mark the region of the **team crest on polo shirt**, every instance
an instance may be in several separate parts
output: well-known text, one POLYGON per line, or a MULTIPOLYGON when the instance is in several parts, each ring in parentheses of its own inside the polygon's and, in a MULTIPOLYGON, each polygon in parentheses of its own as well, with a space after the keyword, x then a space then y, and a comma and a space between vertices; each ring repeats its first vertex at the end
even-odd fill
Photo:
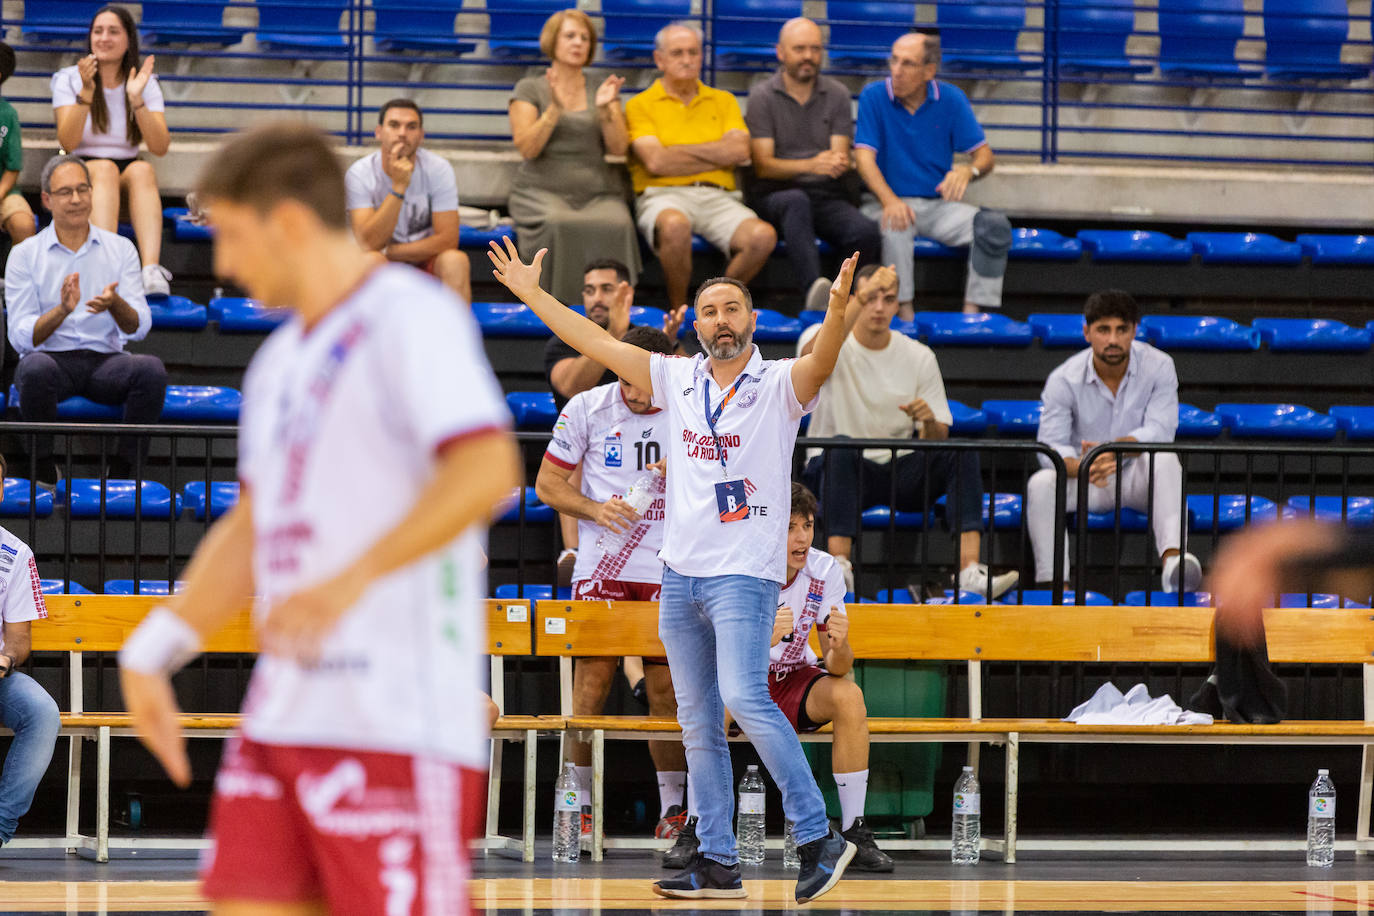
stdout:
POLYGON ((746 409, 753 406, 758 401, 759 392, 757 387, 750 387, 741 394, 737 403, 739 408, 746 409))

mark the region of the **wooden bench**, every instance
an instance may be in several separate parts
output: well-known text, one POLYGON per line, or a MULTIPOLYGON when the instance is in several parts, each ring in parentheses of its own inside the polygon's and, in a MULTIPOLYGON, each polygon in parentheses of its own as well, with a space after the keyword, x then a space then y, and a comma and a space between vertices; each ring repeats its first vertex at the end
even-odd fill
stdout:
MULTIPOLYGON (((68 773, 66 836, 58 838, 18 838, 8 845, 91 851, 100 862, 108 861, 109 848, 203 848, 205 840, 164 837, 109 838, 109 762, 111 737, 135 735, 129 715, 121 712, 86 712, 83 688, 83 663, 86 652, 116 652, 148 610, 162 599, 151 596, 94 596, 48 596, 49 618, 35 622, 32 631, 34 652, 66 652, 69 660, 70 709, 61 712, 61 734, 70 738, 68 773), (96 744, 96 835, 90 838, 79 833, 79 820, 82 744, 88 739, 96 744)), ((502 716, 493 731, 492 745, 486 835, 480 843, 484 848, 519 849, 527 862, 533 859, 534 817, 535 738, 540 730, 560 731, 564 723, 558 717, 502 716), (524 820, 521 838, 501 837, 497 828, 500 799, 501 749, 507 740, 524 742, 524 820)), ((493 699, 501 709, 504 705, 504 657, 531 655, 530 606, 527 600, 487 601, 487 620, 493 699)), ((207 642, 205 653, 254 653, 257 649, 249 613, 245 611, 207 642)), ((236 712, 220 714, 186 713, 180 719, 188 738, 226 738, 238 728, 242 717, 236 712)))
MULTIPOLYGON (((1374 847, 1368 829, 1374 775, 1374 614, 1284 608, 1266 611, 1269 656, 1275 663, 1357 663, 1363 665, 1363 720, 1288 721, 1274 725, 1148 726, 1082 726, 1055 719, 983 717, 982 663, 986 661, 1193 663, 1212 661, 1212 613, 1208 608, 1064 607, 850 604, 850 641, 858 660, 963 661, 966 665, 970 713, 967 719, 870 718, 873 742, 969 742, 971 763, 976 766, 980 743, 1005 744, 1005 832, 1001 838, 984 835, 983 847, 1014 863, 1018 846, 1017 797, 1020 743, 1282 744, 1359 746, 1363 749, 1358 829, 1353 848, 1363 853, 1374 847)), ((663 655, 652 602, 538 602, 535 649, 538 655, 560 657, 562 710, 568 730, 591 733, 593 760, 593 858, 598 860, 605 845, 648 845, 642 841, 604 838, 604 740, 644 740, 681 731, 675 720, 649 717, 575 716, 571 714, 571 659, 580 655, 663 655)), ((1026 849, 1100 848, 1100 842, 1044 838, 1019 843, 1026 849)), ((1186 850, 1204 846, 1201 842, 1140 840, 1119 844, 1118 848, 1186 850)), ((1205 848, 1300 848, 1301 840, 1266 843, 1205 841, 1205 848)), ((884 841, 893 848, 946 848, 947 839, 884 841)), ((831 741, 828 727, 801 740, 831 741)))

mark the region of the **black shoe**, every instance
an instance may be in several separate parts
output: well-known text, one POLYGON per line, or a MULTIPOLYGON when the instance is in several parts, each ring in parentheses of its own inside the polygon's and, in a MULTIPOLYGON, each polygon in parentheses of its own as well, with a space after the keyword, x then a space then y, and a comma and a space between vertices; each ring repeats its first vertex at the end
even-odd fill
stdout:
POLYGON ((683 869, 688 868, 696 857, 699 849, 699 841, 696 834, 697 816, 689 816, 679 833, 674 845, 663 855, 662 866, 669 869, 683 869))
POLYGON ((850 867, 858 871, 887 873, 894 871, 894 862, 889 856, 877 847, 873 834, 863 817, 857 817, 849 829, 842 832, 841 836, 855 846, 857 850, 850 867))
POLYGON ((806 903, 821 896, 834 887, 857 852, 856 846, 832 829, 827 836, 798 847, 798 852, 801 863, 801 871, 795 888, 795 897, 798 904, 806 903))
POLYGON ((50 490, 54 490, 57 483, 63 479, 59 464, 53 459, 40 459, 35 462, 34 477, 37 486, 50 490))
POLYGON ((1225 719, 1225 712, 1221 702, 1217 685, 1208 679, 1195 694, 1187 701, 1185 708, 1191 711, 1212 715, 1217 722, 1225 719))
POLYGON ((648 701, 646 685, 646 679, 642 677, 633 685, 631 692, 632 697, 644 708, 648 709, 648 701))
POLYGON ((675 876, 659 880, 652 885, 653 892, 663 897, 687 899, 716 898, 742 898, 747 896, 741 881, 739 865, 735 864, 728 866, 704 857, 696 857, 686 870, 675 876))

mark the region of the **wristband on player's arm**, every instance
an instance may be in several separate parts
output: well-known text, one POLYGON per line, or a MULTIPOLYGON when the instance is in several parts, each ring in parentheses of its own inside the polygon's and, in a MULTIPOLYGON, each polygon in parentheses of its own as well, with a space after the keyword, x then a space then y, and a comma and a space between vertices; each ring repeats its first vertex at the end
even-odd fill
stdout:
POLYGON ((126 641, 119 654, 119 664, 121 668, 145 674, 170 676, 199 654, 201 642, 199 635, 185 620, 163 605, 152 610, 126 641))

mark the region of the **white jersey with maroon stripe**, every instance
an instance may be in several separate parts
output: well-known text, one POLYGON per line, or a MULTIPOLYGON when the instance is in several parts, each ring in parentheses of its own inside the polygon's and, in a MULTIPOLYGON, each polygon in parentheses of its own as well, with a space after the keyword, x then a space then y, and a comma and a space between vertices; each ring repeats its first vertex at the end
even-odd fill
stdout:
MULTIPOLYGON (((277 602, 344 571, 410 512, 434 473, 438 451, 453 441, 510 426, 510 418, 469 310, 436 281, 406 266, 376 268, 349 296, 307 331, 296 316, 272 334, 257 352, 245 377, 238 472, 251 496, 258 620, 277 602)), ((258 660, 245 704, 244 734, 264 744, 351 748, 433 756, 471 767, 486 766, 486 707, 478 701, 486 666, 484 546, 487 526, 477 523, 435 552, 378 580, 336 621, 311 665, 265 653, 258 660)))
POLYGON ((812 548, 808 552, 806 564, 780 592, 779 609, 790 606, 793 616, 793 631, 770 649, 770 673, 789 672, 801 667, 817 665, 820 661, 808 642, 813 627, 822 632, 833 608, 844 614, 846 588, 841 568, 831 554, 812 548))
MULTIPOLYGON (((33 552, 25 543, 7 529, 0 527, 0 618, 6 623, 18 623, 47 618, 47 610, 33 552)), ((4 652, 3 630, 0 630, 0 653, 4 652)))
MULTIPOLYGON (((663 457, 669 432, 667 415, 657 408, 646 414, 635 414, 625 401, 618 382, 596 387, 570 398, 556 424, 545 457, 568 471, 583 464, 581 492, 589 498, 603 503, 613 496, 621 497, 646 470, 646 465, 663 457)), ((606 555, 595 546, 605 529, 590 520, 578 520, 579 547, 572 581, 609 580, 658 584, 662 577, 662 564, 657 555, 662 542, 665 495, 660 491, 623 548, 614 555, 606 555)))

